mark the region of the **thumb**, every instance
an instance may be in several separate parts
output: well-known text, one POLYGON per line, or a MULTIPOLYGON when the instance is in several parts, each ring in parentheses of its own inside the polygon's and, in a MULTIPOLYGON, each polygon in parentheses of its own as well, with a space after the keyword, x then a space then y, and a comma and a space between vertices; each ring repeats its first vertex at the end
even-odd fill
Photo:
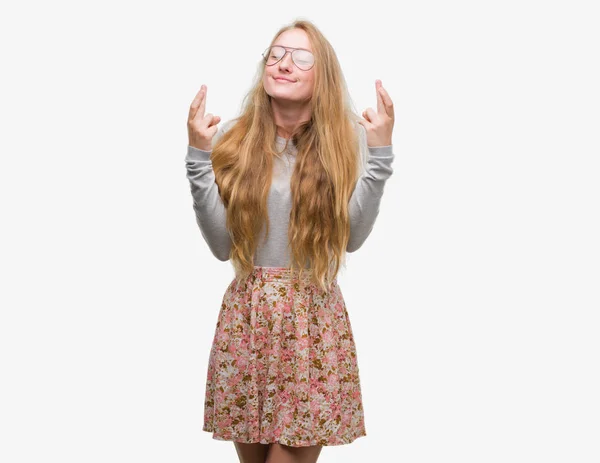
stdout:
POLYGON ((209 127, 209 129, 211 137, 214 137, 216 133, 217 133, 219 129, 218 125, 217 125, 220 120, 220 117, 218 116, 213 117, 213 118, 209 127))
POLYGON ((220 116, 215 115, 211 114, 207 114, 206 117, 208 120, 208 127, 215 125, 220 122, 221 119, 220 116))
POLYGON ((361 125, 366 129, 367 129, 370 124, 371 126, 371 124, 368 120, 364 119, 360 119, 356 121, 358 122, 357 123, 361 125))
POLYGON ((218 116, 210 114, 210 117, 209 122, 207 127, 210 128, 214 128, 221 120, 222 119, 218 116))

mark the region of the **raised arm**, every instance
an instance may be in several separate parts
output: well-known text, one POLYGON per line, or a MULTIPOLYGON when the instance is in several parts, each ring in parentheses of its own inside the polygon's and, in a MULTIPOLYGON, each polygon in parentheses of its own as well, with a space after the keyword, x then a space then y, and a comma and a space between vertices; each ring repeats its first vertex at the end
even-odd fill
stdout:
POLYGON ((365 168, 358 180, 349 202, 350 228, 350 237, 346 248, 347 252, 353 252, 360 248, 370 234, 378 215, 386 181, 393 173, 392 163, 394 159, 393 145, 377 147, 363 147, 369 151, 365 168))
MULTIPOLYGON (((187 175, 190 185, 196 220, 203 237, 215 257, 221 261, 228 261, 232 244, 230 234, 226 227, 226 210, 218 191, 218 186, 215 181, 215 177, 210 158, 212 151, 198 149, 188 144, 185 160, 187 175)), ((217 141, 235 121, 230 121, 222 124, 212 140, 212 147, 217 141)))
POLYGON ((228 261, 231 247, 231 239, 226 226, 226 210, 218 192, 218 186, 215 182, 215 177, 210 158, 211 151, 201 150, 188 145, 186 158, 185 158, 187 173, 193 199, 193 208, 195 212, 196 220, 204 239, 215 257, 222 261, 228 261))
POLYGON ((394 157, 392 142, 392 133, 395 119, 393 103, 387 91, 383 88, 381 80, 377 79, 375 83, 377 102, 377 111, 367 108, 362 114, 364 119, 356 120, 360 126, 359 135, 359 149, 365 170, 361 173, 349 202, 350 228, 350 236, 346 252, 352 252, 359 249, 371 232, 378 214, 385 183, 393 173, 392 164, 394 157))

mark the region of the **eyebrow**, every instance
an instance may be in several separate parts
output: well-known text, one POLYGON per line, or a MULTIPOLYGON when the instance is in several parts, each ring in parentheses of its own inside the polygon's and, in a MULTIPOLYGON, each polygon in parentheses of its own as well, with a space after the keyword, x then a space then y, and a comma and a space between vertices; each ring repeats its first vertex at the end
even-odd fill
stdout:
POLYGON ((271 46, 279 46, 288 49, 296 49, 308 51, 312 53, 312 51, 308 49, 304 48, 292 47, 285 46, 280 44, 274 44, 271 46))

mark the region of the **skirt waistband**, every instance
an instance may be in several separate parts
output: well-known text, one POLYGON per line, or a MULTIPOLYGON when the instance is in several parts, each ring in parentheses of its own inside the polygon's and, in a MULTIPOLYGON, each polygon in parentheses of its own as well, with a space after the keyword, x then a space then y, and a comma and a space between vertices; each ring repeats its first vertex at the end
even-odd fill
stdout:
MULTIPOLYGON (((312 268, 304 268, 300 278, 299 270, 292 271, 289 267, 280 267, 258 266, 255 265, 252 272, 248 276, 243 283, 243 280, 238 280, 234 277, 233 283, 240 289, 240 284, 246 284, 255 285, 258 281, 267 282, 274 282, 281 283, 292 286, 297 289, 302 290, 310 288, 315 291, 319 291, 324 290, 312 280, 313 272, 312 268)), ((337 275, 329 283, 324 285, 328 287, 327 291, 338 286, 337 275)))
MULTIPOLYGON (((254 266, 253 275, 265 281, 276 281, 289 282, 296 281, 300 275, 298 270, 293 271, 287 267, 254 266)), ((302 273, 302 280, 306 281, 310 280, 312 273, 312 269, 308 268, 305 268, 302 273)))

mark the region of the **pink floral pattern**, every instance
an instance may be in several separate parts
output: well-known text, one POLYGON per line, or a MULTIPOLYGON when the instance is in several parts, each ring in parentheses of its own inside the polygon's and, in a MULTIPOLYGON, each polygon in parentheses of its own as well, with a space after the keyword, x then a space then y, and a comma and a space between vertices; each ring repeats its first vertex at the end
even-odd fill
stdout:
POLYGON ((265 444, 277 442, 288 446, 339 445, 350 443, 359 437, 366 436, 356 349, 349 318, 342 293, 335 279, 329 292, 323 292, 309 280, 310 272, 299 278, 284 267, 255 267, 250 276, 238 283, 234 278, 225 292, 218 318, 209 359, 204 410, 204 431, 213 432, 213 439, 265 444))

